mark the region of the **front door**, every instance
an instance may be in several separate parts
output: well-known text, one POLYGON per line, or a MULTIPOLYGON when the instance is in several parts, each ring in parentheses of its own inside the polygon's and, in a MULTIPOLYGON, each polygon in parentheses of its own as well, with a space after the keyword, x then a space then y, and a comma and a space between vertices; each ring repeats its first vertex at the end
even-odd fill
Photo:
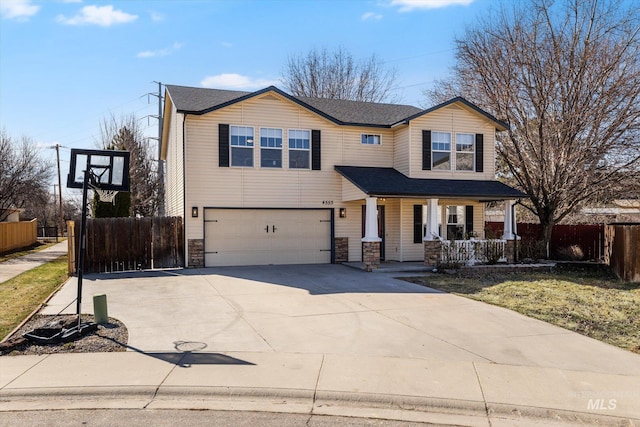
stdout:
MULTIPOLYGON (((378 235, 382 240, 380 246, 380 259, 382 262, 385 258, 385 206, 377 205, 378 215, 378 235)), ((361 218, 362 230, 362 237, 366 236, 365 235, 366 213, 366 205, 362 205, 362 214, 361 218)))

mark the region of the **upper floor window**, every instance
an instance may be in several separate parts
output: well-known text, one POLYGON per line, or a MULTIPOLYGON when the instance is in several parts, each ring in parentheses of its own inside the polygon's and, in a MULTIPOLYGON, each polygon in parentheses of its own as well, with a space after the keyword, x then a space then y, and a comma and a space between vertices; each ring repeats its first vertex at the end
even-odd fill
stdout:
POLYGON ((470 134, 456 133, 456 153, 455 157, 456 169, 458 171, 474 171, 474 148, 475 134, 470 134))
POLYGON ((451 134, 446 132, 437 132, 431 132, 432 150, 432 170, 451 170, 451 134))
POLYGON ((282 168, 282 143, 283 133, 282 129, 264 128, 260 128, 260 143, 261 163, 261 167, 266 168, 282 168))
POLYGON ((290 129, 288 132, 289 164, 289 168, 294 169, 310 169, 310 130, 298 130, 290 129))
POLYGON ((361 137, 361 142, 362 144, 371 145, 380 145, 381 143, 381 139, 380 135, 368 134, 362 134, 361 137))
POLYGON ((254 127, 238 126, 230 126, 231 152, 231 166, 249 167, 253 167, 254 127))

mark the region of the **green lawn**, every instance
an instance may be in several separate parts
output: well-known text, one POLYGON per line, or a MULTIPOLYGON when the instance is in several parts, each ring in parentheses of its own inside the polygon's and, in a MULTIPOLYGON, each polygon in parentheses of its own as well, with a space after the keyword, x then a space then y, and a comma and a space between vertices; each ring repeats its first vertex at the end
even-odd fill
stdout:
POLYGON ((67 255, 42 265, 0 284, 0 340, 8 334, 17 326, 31 313, 42 304, 47 297, 63 283, 67 280, 67 255))
POLYGON ((404 279, 412 282, 510 309, 530 317, 536 318, 625 349, 640 353, 640 284, 629 284, 603 274, 587 273, 518 273, 469 278, 465 278, 449 275, 434 275, 404 279))

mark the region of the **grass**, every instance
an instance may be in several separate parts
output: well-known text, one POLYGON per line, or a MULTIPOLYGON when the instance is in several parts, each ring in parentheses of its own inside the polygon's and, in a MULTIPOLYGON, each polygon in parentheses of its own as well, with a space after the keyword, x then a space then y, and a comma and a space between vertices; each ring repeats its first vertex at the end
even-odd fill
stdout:
POLYGON ((55 290, 68 279, 67 264, 67 255, 28 271, 0 284, 0 339, 4 338, 28 316, 55 290))
POLYGON ((510 309, 523 314, 640 354, 640 284, 625 283, 602 273, 564 273, 525 273, 496 275, 479 278, 463 278, 455 276, 439 275, 406 279, 412 282, 510 309))
POLYGON ((16 258, 33 253, 38 252, 42 250, 57 244, 56 242, 48 243, 42 243, 38 242, 28 247, 21 249, 17 251, 8 253, 0 254, 0 262, 8 261, 8 260, 16 258))

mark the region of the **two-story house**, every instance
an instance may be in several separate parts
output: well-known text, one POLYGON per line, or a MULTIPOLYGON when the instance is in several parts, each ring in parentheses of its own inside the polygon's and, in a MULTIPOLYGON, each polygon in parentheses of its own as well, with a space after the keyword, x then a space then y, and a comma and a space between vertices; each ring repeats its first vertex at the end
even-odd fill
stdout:
MULTIPOLYGON (((322 263, 363 261, 372 268, 381 260, 398 261, 423 261, 429 241, 484 237, 484 205, 486 201, 509 200, 508 207, 524 194, 495 180, 495 133, 508 129, 506 124, 462 98, 456 98, 426 110, 411 106, 300 97, 292 96, 273 86, 253 92, 245 92, 166 85, 161 157, 166 160, 166 205, 168 214, 184 217, 186 257, 189 267, 240 265, 322 263)), ((505 238, 514 238, 507 227, 505 238)))

